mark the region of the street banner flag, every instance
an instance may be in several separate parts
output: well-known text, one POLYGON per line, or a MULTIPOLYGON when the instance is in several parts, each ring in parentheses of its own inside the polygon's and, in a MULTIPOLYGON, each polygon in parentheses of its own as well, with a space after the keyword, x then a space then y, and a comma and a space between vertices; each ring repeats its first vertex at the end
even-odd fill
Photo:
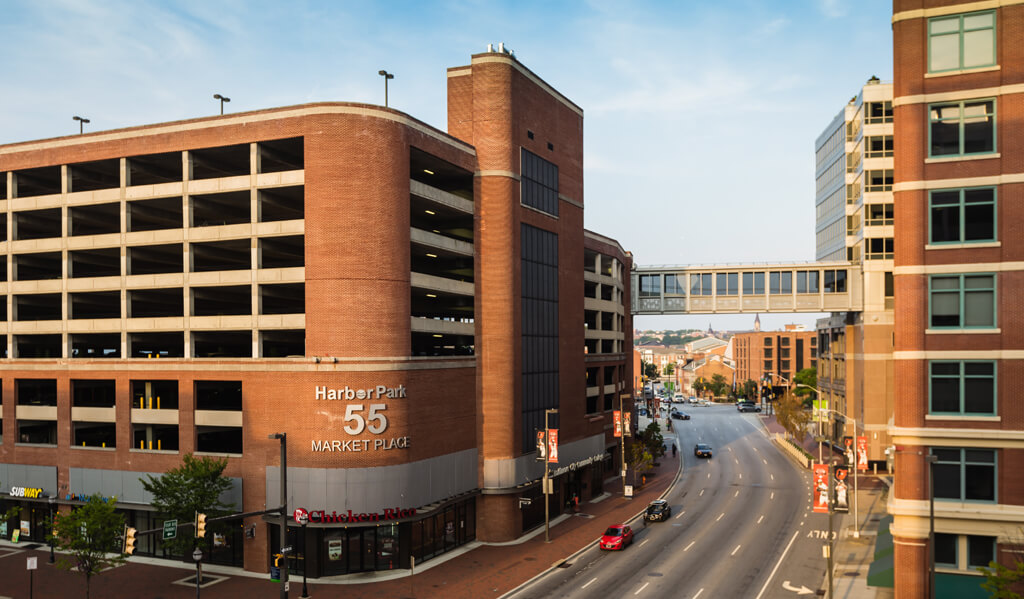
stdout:
POLYGON ((846 479, 849 471, 845 468, 835 468, 835 492, 834 511, 839 512, 848 512, 849 508, 848 489, 846 479))
POLYGON ((547 447, 545 437, 545 432, 539 429, 536 434, 537 461, 544 462, 547 458, 547 447))
POLYGON ((558 463, 558 429, 549 429, 548 450, 548 463, 558 463))
POLYGON ((623 420, 624 418, 623 427, 623 434, 627 437, 631 436, 631 412, 623 412, 623 420))
POLYGON ((618 438, 622 436, 622 431, 621 412, 618 410, 614 410, 613 413, 614 433, 614 437, 618 438))
POLYGON ((813 511, 819 513, 828 513, 829 509, 828 504, 829 487, 828 480, 828 476, 829 468, 827 464, 815 464, 813 472, 814 480, 814 498, 813 511))
POLYGON ((857 436, 857 469, 861 471, 866 471, 868 468, 867 441, 867 436, 857 436))

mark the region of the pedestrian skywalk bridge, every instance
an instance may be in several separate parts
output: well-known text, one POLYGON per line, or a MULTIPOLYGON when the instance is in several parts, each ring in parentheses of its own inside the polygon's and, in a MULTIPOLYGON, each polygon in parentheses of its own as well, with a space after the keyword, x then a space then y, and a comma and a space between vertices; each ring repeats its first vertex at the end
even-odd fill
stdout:
POLYGON ((863 302, 860 264, 848 262, 806 262, 801 263, 658 266, 635 266, 631 274, 633 315, 674 314, 802 313, 861 311, 863 302))

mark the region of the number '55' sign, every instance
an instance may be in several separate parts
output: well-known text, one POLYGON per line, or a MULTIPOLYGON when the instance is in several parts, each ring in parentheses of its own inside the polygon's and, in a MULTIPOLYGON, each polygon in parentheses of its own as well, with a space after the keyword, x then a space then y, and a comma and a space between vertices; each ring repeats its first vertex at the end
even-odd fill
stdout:
POLYGON ((345 432, 351 435, 357 435, 362 433, 364 429, 374 434, 381 434, 386 430, 388 423, 387 418, 382 412, 388 408, 386 404, 381 403, 379 404, 370 404, 365 416, 363 414, 364 408, 364 404, 347 404, 344 419, 345 424, 343 428, 345 432))

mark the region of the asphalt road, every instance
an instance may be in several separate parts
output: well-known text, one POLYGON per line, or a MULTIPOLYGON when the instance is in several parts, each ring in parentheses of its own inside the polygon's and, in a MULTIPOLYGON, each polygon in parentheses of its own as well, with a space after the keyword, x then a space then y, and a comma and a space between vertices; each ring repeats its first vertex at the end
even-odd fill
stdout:
POLYGON ((645 524, 638 519, 631 523, 636 533, 633 545, 620 552, 602 551, 593 546, 572 560, 506 596, 514 599, 617 597, 693 599, 724 598, 770 599, 809 595, 820 587, 826 569, 821 550, 828 518, 810 514, 810 476, 787 459, 767 438, 754 414, 739 414, 733 405, 683 408, 693 417, 688 421, 674 421, 674 434, 684 457, 682 478, 667 497, 673 511, 669 521, 645 524), (712 445, 715 456, 709 460, 694 457, 693 447, 698 441, 712 445))

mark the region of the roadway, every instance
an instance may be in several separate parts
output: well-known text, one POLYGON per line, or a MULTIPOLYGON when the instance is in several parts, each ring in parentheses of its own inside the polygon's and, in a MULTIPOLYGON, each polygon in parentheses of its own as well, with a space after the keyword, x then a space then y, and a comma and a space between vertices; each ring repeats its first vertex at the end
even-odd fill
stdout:
MULTIPOLYGON (((645 525, 639 518, 630 523, 636 533, 633 545, 620 552, 601 551, 594 544, 568 562, 507 595, 511 599, 618 597, 691 599, 724 598, 770 599, 809 595, 820 587, 826 570, 821 548, 828 517, 810 513, 811 493, 809 472, 800 470, 768 440, 755 414, 739 414, 732 404, 707 407, 683 406, 693 419, 687 421, 673 420, 674 432, 665 434, 667 444, 675 440, 683 456, 683 475, 666 497, 673 509, 669 520, 645 525), (693 447, 698 441, 712 445, 715 455, 711 460, 694 457, 693 447)), ((638 512, 646 506, 636 505, 638 512)))

